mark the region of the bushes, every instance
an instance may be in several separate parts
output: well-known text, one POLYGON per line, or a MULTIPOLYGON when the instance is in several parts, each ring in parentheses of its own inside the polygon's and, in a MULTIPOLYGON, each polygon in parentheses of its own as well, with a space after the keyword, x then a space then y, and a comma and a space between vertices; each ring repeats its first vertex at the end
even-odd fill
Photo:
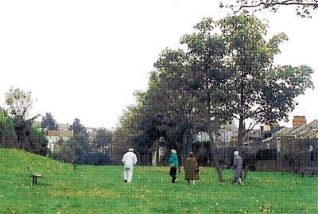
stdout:
POLYGON ((36 128, 32 127, 31 127, 31 131, 30 134, 25 143, 27 144, 26 150, 32 153, 38 154, 44 156, 46 156, 48 152, 47 144, 47 140, 45 135, 43 131, 36 128))
POLYGON ((24 121, 22 128, 16 126, 14 120, 10 117, 3 111, 0 108, 0 146, 8 148, 18 148, 23 149, 32 153, 39 154, 45 156, 47 153, 47 141, 44 133, 40 130, 33 127, 32 126, 30 121, 24 121), (18 142, 18 135, 20 138, 20 142, 18 142))
POLYGON ((16 143, 16 138, 14 125, 13 121, 10 117, 5 114, 5 112, 0 109, 0 146, 3 147, 14 147, 14 146, 16 143))
POLYGON ((109 164, 110 162, 110 157, 108 153, 101 152, 93 149, 92 145, 85 141, 80 142, 76 140, 73 139, 68 141, 59 143, 52 154, 52 158, 63 162, 82 164, 100 165, 109 164))

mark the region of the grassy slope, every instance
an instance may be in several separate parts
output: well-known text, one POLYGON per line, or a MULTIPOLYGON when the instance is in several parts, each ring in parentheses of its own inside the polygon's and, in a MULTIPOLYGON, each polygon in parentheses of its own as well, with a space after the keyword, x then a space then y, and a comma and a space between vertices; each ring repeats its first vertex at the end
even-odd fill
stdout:
POLYGON ((218 183, 215 171, 209 168, 203 168, 200 175, 202 180, 195 186, 188 185, 183 179, 183 173, 179 178, 179 183, 171 185, 167 167, 136 167, 133 183, 127 184, 122 181, 122 167, 114 166, 80 166, 74 171, 71 165, 61 163, 42 157, 16 150, 0 149, 0 213, 139 213, 248 213, 305 213, 318 213, 318 178, 302 177, 290 174, 252 172, 243 186, 236 186, 231 184, 232 171, 225 171, 226 182, 222 184, 218 183), (31 166, 32 170, 44 174, 38 186, 32 187, 27 166, 31 166))

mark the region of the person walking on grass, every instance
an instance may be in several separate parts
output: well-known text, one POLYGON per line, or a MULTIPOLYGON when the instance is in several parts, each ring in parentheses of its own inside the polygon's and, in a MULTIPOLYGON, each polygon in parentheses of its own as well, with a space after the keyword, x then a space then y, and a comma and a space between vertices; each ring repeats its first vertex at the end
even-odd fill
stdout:
POLYGON ((125 182, 131 183, 130 182, 132 181, 133 173, 133 167, 137 162, 137 158, 134 152, 132 151, 135 151, 131 148, 129 148, 128 152, 123 155, 122 161, 124 165, 124 178, 125 182))
POLYGON ((196 180, 199 180, 199 170, 198 163, 195 157, 194 156, 193 152, 190 152, 189 156, 190 157, 186 159, 185 166, 185 180, 187 180, 189 185, 190 181, 194 186, 196 180))
POLYGON ((171 152, 170 156, 168 161, 170 166, 170 170, 169 175, 170 175, 172 179, 172 183, 175 183, 177 180, 177 171, 179 164, 178 165, 178 160, 177 153, 175 149, 172 149, 171 152))
POLYGON ((237 151, 235 151, 234 154, 234 160, 233 164, 234 174, 234 179, 233 183, 238 183, 236 184, 242 185, 242 179, 241 181, 242 171, 242 161, 243 163, 242 157, 239 156, 239 152, 237 151))

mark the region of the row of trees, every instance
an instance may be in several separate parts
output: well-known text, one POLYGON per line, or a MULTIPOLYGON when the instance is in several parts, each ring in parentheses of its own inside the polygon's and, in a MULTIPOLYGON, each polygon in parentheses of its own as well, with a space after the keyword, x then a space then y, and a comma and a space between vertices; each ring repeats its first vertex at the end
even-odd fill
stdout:
POLYGON ((40 116, 38 115, 29 118, 30 111, 32 108, 33 102, 31 92, 22 90, 18 88, 12 88, 6 93, 5 98, 6 106, 0 109, 0 146, 2 147, 23 149, 27 151, 45 156, 48 155, 56 159, 64 161, 85 164, 106 164, 110 162, 110 153, 109 149, 112 142, 113 133, 105 128, 101 128, 94 130, 94 133, 89 134, 86 128, 81 123, 77 117, 69 128, 69 130, 73 132, 73 137, 66 141, 61 140, 57 143, 56 148, 53 153, 48 150, 48 141, 46 136, 50 130, 58 130, 58 124, 51 113, 47 113, 42 117, 41 128, 33 126, 34 120, 40 116))
MULTIPOLYGON (((70 139, 65 141, 64 142, 62 138, 55 146, 54 151, 50 155, 55 159, 71 163, 100 165, 101 164, 109 164, 111 161, 111 146, 113 139, 113 132, 104 128, 92 129, 90 134, 86 127, 81 123, 80 119, 75 118, 73 122, 69 127, 68 130, 73 132, 73 137, 70 139)), ((42 117, 41 128, 47 131, 54 130, 58 130, 58 124, 51 113, 47 113, 42 117)))
POLYGON ((208 133, 211 140, 209 147, 209 159, 214 161, 220 180, 223 180, 213 139, 218 135, 218 130, 224 125, 234 120, 238 121, 239 127, 238 148, 242 148, 245 135, 257 124, 267 122, 274 122, 288 119, 288 113, 294 109, 296 104, 295 98, 313 86, 311 79, 312 69, 304 65, 296 67, 289 65, 274 65, 274 56, 280 53, 279 45, 288 38, 283 32, 269 38, 267 34, 267 25, 252 15, 244 12, 236 16, 230 16, 215 22, 212 18, 205 18, 194 27, 194 32, 183 36, 180 41, 182 48, 175 50, 167 48, 163 50, 155 64, 155 70, 151 73, 147 91, 136 93, 137 104, 128 108, 121 119, 117 134, 121 138, 122 143, 135 146, 143 161, 147 164, 149 151, 154 147, 163 146, 167 148, 177 148, 181 156, 181 163, 184 159, 186 150, 193 141, 193 136, 200 131, 208 133), (247 120, 251 121, 249 127, 244 127, 247 120))
MULTIPOLYGON (((130 145, 135 147, 142 163, 149 163, 149 152, 162 146, 168 149, 176 148, 181 156, 181 163, 185 158, 186 152, 194 140, 194 135, 200 131, 208 133, 210 141, 208 151, 209 162, 214 162, 221 181, 223 180, 213 139, 218 135, 219 128, 234 120, 238 120, 239 128, 238 148, 243 147, 244 137, 256 124, 266 122, 274 122, 288 118, 288 113, 294 109, 296 104, 295 98, 313 86, 311 79, 312 69, 304 65, 296 67, 288 65, 274 65, 274 57, 280 52, 279 45, 288 37, 282 33, 275 35, 268 39, 267 26, 254 16, 244 12, 240 15, 227 17, 217 21, 210 18, 204 19, 194 27, 194 32, 183 36, 180 41, 182 48, 175 50, 167 48, 160 55, 154 65, 155 69, 151 72, 147 91, 140 91, 135 93, 137 104, 129 107, 124 113, 120 121, 120 125, 114 133, 104 129, 99 129, 95 138, 90 140, 86 129, 77 118, 70 128, 74 134, 74 138, 69 141, 61 143, 59 148, 53 156, 58 159, 68 161, 75 161, 79 163, 90 163, 93 156, 98 157, 96 152, 104 149, 106 143, 113 144, 112 156, 117 160, 130 145), (247 120, 252 121, 249 127, 244 126, 247 120)), ((34 147, 34 143, 29 136, 35 131, 30 124, 38 115, 29 118, 28 112, 32 106, 31 93, 22 91, 18 89, 11 89, 6 95, 7 110, 1 109, 0 120, 1 145, 6 146, 11 143, 16 147, 28 150, 34 147)), ((51 131, 57 129, 57 124, 52 115, 48 112, 42 119, 41 127, 51 131)), ((46 141, 42 144, 37 141, 36 148, 46 148, 46 141)), ((43 152, 36 151, 41 154, 46 154, 47 150, 43 152)))
MULTIPOLYGON (((81 124, 80 119, 76 118, 72 124, 69 128, 73 133, 72 139, 65 141, 61 140, 55 147, 54 152, 50 155, 55 159, 67 162, 81 164, 95 164, 93 165, 109 164, 111 161, 111 147, 113 135, 113 132, 104 128, 98 128, 91 133, 90 134, 85 126, 81 124)), ((43 125, 46 118, 45 116, 42 121, 42 125, 43 125)))

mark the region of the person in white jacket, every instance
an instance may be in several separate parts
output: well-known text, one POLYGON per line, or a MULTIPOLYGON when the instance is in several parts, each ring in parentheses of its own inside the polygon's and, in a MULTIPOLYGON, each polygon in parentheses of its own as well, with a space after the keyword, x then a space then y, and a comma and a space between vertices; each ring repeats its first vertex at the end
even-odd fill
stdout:
POLYGON ((126 182, 130 183, 132 179, 133 173, 133 167, 137 162, 137 158, 134 152, 132 151, 135 151, 131 148, 129 148, 128 152, 123 155, 122 161, 124 165, 124 178, 125 182, 126 182))

